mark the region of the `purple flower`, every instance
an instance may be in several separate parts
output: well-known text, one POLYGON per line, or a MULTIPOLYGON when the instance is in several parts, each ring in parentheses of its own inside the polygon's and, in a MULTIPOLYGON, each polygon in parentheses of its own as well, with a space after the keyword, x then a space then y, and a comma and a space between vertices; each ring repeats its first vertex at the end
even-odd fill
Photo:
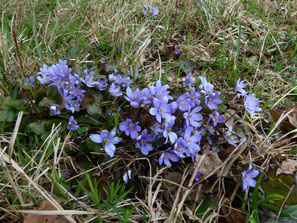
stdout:
POLYGON ((206 78, 202 76, 198 77, 201 79, 201 85, 199 87, 201 90, 201 92, 207 95, 213 93, 213 89, 214 87, 211 83, 207 82, 206 78))
POLYGON ((195 88, 193 87, 192 86, 190 94, 188 98, 189 101, 192 108, 196 107, 194 106, 196 105, 200 105, 201 101, 200 103, 199 97, 201 96, 200 92, 196 92, 195 88))
POLYGON ((168 106, 168 101, 167 97, 165 97, 161 100, 159 100, 156 98, 155 97, 153 101, 154 107, 149 110, 149 113, 154 116, 156 116, 157 121, 160 123, 161 123, 161 119, 163 118, 167 121, 169 122, 172 118, 170 111, 171 109, 169 104, 168 106))
POLYGON ((156 16, 157 16, 159 12, 158 9, 158 8, 150 6, 151 5, 144 4, 144 8, 142 12, 143 12, 143 16, 144 14, 145 16, 149 14, 150 13, 156 16))
POLYGON ((201 175, 200 170, 199 172, 199 168, 197 171, 194 179, 196 180, 194 181, 199 181, 199 179, 201 175))
POLYGON ((73 114, 75 111, 75 110, 79 109, 80 105, 80 100, 78 99, 76 100, 67 100, 65 103, 65 107, 66 109, 71 111, 73 114))
POLYGON ((156 84, 156 86, 151 86, 150 89, 151 92, 155 97, 156 98, 160 100, 161 100, 166 97, 166 98, 171 99, 173 98, 170 96, 169 95, 169 91, 166 90, 169 88, 169 85, 165 84, 167 85, 162 86, 161 82, 159 79, 156 84))
POLYGON ((142 101, 143 100, 142 97, 141 93, 138 88, 137 88, 135 92, 132 92, 131 88, 129 87, 127 87, 126 92, 127 96, 128 97, 124 96, 126 100, 130 102, 130 103, 133 108, 137 108, 142 101))
POLYGON ((220 100, 219 98, 220 92, 216 92, 214 93, 208 94, 205 98, 205 103, 209 108, 213 110, 216 109, 217 109, 217 104, 221 104, 222 102, 221 98, 220 100))
POLYGON ((184 83, 183 86, 186 87, 191 87, 192 83, 196 80, 193 78, 192 77, 192 73, 189 73, 187 77, 184 79, 184 83))
POLYGON ((193 155, 201 150, 198 144, 198 143, 201 139, 201 135, 199 133, 195 134, 192 135, 193 129, 192 127, 187 127, 185 131, 184 136, 183 136, 188 149, 189 149, 190 154, 193 155))
POLYGON ((82 87, 79 85, 75 86, 77 87, 73 87, 73 90, 69 91, 69 94, 74 95, 72 96, 79 98, 77 99, 82 99, 84 95, 84 94, 86 91, 80 88, 82 87))
POLYGON ((242 179, 243 187, 243 191, 246 191, 248 186, 253 187, 255 187, 257 182, 253 178, 257 177, 259 173, 259 171, 257 170, 253 170, 253 168, 251 164, 249 164, 249 166, 248 170, 242 172, 242 179))
POLYGON ((35 80, 34 76, 31 76, 25 79, 25 84, 26 88, 28 86, 34 87, 34 84, 35 80))
POLYGON ((189 109, 190 107, 191 109, 191 101, 187 99, 191 96, 190 95, 189 92, 187 92, 177 98, 176 103, 177 101, 178 108, 179 110, 184 111, 188 111, 189 109))
POLYGON ((151 144, 149 143, 154 141, 154 138, 149 134, 147 134, 147 129, 144 129, 141 134, 137 138, 136 147, 139 148, 144 155, 148 155, 149 152, 153 150, 153 148, 151 144))
POLYGON ((69 82, 73 85, 78 85, 82 82, 84 82, 84 80, 76 74, 75 75, 71 75, 71 74, 67 77, 69 78, 69 82))
POLYGON ((242 80, 241 82, 240 77, 237 81, 235 88, 235 93, 237 93, 238 100, 241 96, 244 96, 248 93, 243 89, 247 86, 246 85, 244 82, 246 81, 242 80))
POLYGON ((52 112, 54 114, 61 114, 60 109, 59 111, 59 106, 56 104, 52 104, 50 107, 50 112, 52 112))
POLYGON ((128 119, 124 121, 119 127, 120 130, 125 132, 126 135, 131 137, 132 139, 136 139, 138 136, 138 132, 141 131, 141 127, 138 124, 138 122, 134 123, 133 123, 131 119, 128 119))
POLYGON ((179 161, 179 158, 175 152, 170 149, 172 148, 170 148, 168 149, 162 153, 159 159, 159 161, 160 167, 164 162, 167 166, 171 167, 171 165, 170 161, 175 162, 179 161))
POLYGON ((92 75, 87 75, 83 81, 88 87, 92 88, 96 83, 93 79, 95 77, 92 75))
POLYGON ((247 111, 253 116, 254 116, 254 112, 257 112, 262 110, 259 106, 258 108, 259 101, 260 100, 256 98, 254 94, 251 94, 247 96, 244 99, 244 105, 247 111))
POLYGON ((118 97, 122 95, 122 94, 120 86, 119 86, 114 83, 113 82, 109 89, 109 93, 113 96, 118 97))
POLYGON ((175 145, 174 143, 174 150, 179 157, 181 158, 185 158, 185 155, 184 154, 186 150, 187 145, 186 144, 185 140, 183 138, 178 138, 176 141, 175 145))
POLYGON ((174 54, 176 55, 180 54, 180 51, 178 50, 174 50, 174 54))
POLYGON ((158 8, 154 7, 151 8, 152 14, 157 16, 159 13, 158 8))
POLYGON ((96 85, 99 90, 101 91, 105 91, 107 86, 107 81, 108 83, 107 79, 103 78, 98 78, 97 83, 97 85, 96 85))
POLYGON ((215 130, 213 126, 209 125, 207 125, 206 128, 208 132, 212 135, 216 134, 215 133, 215 130))
POLYGON ((126 184, 127 184, 129 179, 131 179, 131 170, 128 170, 128 171, 124 173, 123 178, 123 179, 125 183, 126 184))
POLYGON ((110 132, 109 132, 106 130, 101 131, 100 135, 98 134, 91 134, 90 137, 91 140, 96 143, 102 143, 104 147, 104 149, 109 156, 112 157, 114 156, 115 148, 116 150, 115 144, 117 144, 122 141, 122 139, 118 137, 114 137, 116 133, 116 129, 114 129, 110 132))
POLYGON ((234 133, 231 126, 230 126, 228 130, 224 135, 225 139, 227 140, 229 144, 236 146, 237 141, 238 142, 234 135, 232 134, 234 133))
POLYGON ((51 74, 49 73, 48 66, 44 64, 43 66, 44 67, 39 70, 41 71, 36 74, 41 74, 41 78, 40 76, 37 77, 38 81, 42 84, 46 84, 50 83, 51 79, 51 74))
POLYGON ((154 98, 154 94, 152 93, 150 89, 146 88, 145 88, 141 90, 141 94, 143 99, 143 103, 146 104, 150 104, 152 103, 154 98))
POLYGON ((166 139, 165 144, 168 142, 168 138, 169 138, 171 143, 174 144, 177 138, 177 134, 176 133, 172 131, 172 128, 175 123, 175 117, 173 116, 172 120, 168 123, 165 124, 165 128, 163 132, 163 135, 165 139, 166 139))
POLYGON ((123 80, 122 86, 124 87, 128 87, 132 85, 133 83, 133 79, 130 79, 130 77, 124 77, 123 80))
POLYGON ((213 121, 214 124, 213 125, 215 128, 217 125, 217 123, 223 123, 225 121, 223 116, 222 116, 217 112, 215 112, 215 115, 211 114, 209 114, 209 116, 213 121))
POLYGON ((191 126, 190 125, 195 127, 199 127, 202 125, 198 122, 202 120, 203 120, 203 116, 199 113, 198 112, 203 108, 200 106, 198 106, 195 108, 190 112, 190 108, 188 111, 189 112, 184 113, 183 117, 185 118, 187 126, 191 126))
POLYGON ((79 126, 76 121, 75 121, 73 116, 71 116, 68 123, 67 129, 70 130, 75 130, 79 128, 79 126))

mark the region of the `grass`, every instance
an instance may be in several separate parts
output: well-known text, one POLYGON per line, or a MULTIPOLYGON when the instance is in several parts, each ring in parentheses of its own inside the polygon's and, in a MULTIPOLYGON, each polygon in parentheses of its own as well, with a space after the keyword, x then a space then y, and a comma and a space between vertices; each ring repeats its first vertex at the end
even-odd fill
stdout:
MULTIPOLYGON (((292 217, 284 203, 280 208, 269 202, 259 181, 251 195, 242 193, 239 188, 231 192, 227 184, 241 184, 240 179, 232 180, 224 176, 241 174, 237 167, 239 163, 252 161, 267 179, 265 172, 278 166, 280 157, 288 157, 296 160, 296 153, 289 154, 297 146, 293 136, 283 130, 282 124, 291 115, 284 112, 288 105, 296 105, 297 43, 297 0, 273 1, 260 0, 244 1, 153 0, 149 1, 159 9, 159 15, 143 17, 142 13, 144 1, 94 1, 54 0, 38 1, 12 0, 0 2, 0 81, 1 105, 5 106, 4 100, 9 97, 22 101, 26 97, 22 85, 24 78, 37 73, 43 64, 54 64, 60 59, 67 60, 73 70, 79 72, 86 68, 98 74, 106 74, 112 66, 123 72, 137 67, 143 83, 150 83, 156 79, 176 87, 181 86, 179 80, 191 71, 197 80, 199 75, 204 75, 221 91, 224 102, 222 109, 231 115, 241 107, 235 101, 234 87, 239 77, 248 83, 249 92, 253 92, 260 99, 263 110, 260 117, 242 120, 245 129, 249 132, 244 143, 228 153, 221 166, 196 184, 193 179, 204 157, 196 161, 194 166, 183 169, 176 168, 173 172, 179 172, 180 178, 167 179, 171 169, 158 167, 149 158, 138 156, 131 157, 128 153, 110 160, 103 158, 101 149, 94 144, 88 146, 94 149, 81 160, 70 155, 81 150, 72 135, 60 135, 61 126, 55 126, 48 131, 47 139, 43 141, 40 136, 32 134, 23 117, 17 113, 10 118, 17 123, 1 121, 0 177, 0 222, 20 222, 27 213, 38 213, 33 208, 45 199, 71 222, 185 222, 190 219, 199 222, 228 221, 228 214, 233 216, 239 213, 249 222, 264 222, 266 209, 273 211, 277 217, 292 217), (125 186, 121 183, 122 171, 120 163, 138 173, 139 183, 125 186), (268 114, 269 110, 276 110, 282 116, 271 124, 268 114), (202 197, 212 188, 212 196, 202 197), (55 199, 64 200, 62 207, 55 199), (179 56, 174 54, 174 49, 181 52, 179 56), (17 49, 13 33, 16 37, 17 49)), ((121 116, 107 121, 106 127, 119 125, 121 116)), ((83 132, 76 137, 85 141, 83 132)), ((28 105, 23 105, 30 108, 34 117, 33 109, 28 105)))

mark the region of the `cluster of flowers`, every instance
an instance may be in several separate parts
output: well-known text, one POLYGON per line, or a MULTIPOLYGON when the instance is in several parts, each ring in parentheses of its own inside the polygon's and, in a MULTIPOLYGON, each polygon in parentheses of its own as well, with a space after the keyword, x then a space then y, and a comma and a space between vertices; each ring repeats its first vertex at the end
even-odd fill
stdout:
MULTIPOLYGON (((175 101, 168 90, 169 85, 162 85, 161 81, 157 81, 156 85, 141 89, 137 88, 133 91, 129 85, 126 89, 126 93, 124 97, 130 104, 132 108, 137 108, 141 107, 146 109, 151 116, 155 117, 155 120, 149 128, 142 129, 139 122, 134 122, 129 118, 122 122, 118 128, 134 141, 136 147, 145 155, 154 150, 159 151, 160 148, 167 148, 160 154, 159 161, 160 166, 164 163, 168 166, 171 166, 171 162, 176 162, 181 158, 190 157, 194 160, 196 153, 201 150, 199 145, 202 135, 211 135, 215 134, 214 128, 219 123, 224 122, 224 118, 217 111, 217 105, 223 102, 219 98, 220 92, 215 92, 214 87, 211 83, 207 82, 206 78, 201 76, 201 80, 200 91, 191 86, 194 81, 190 73, 184 81, 184 86, 190 89, 181 95, 175 101), (206 118, 200 113, 204 105, 214 112, 206 118), (163 142, 161 146, 152 146, 157 141, 163 142), (205 121, 209 123, 206 129, 201 125, 205 121), (176 117, 183 116, 183 120, 179 120, 179 124, 176 117)), ((114 156, 115 148, 115 144, 119 143, 122 139, 115 137, 116 131, 115 129, 109 133, 105 130, 98 134, 93 134, 90 136, 91 140, 97 143, 102 143, 105 150, 112 158, 114 156)), ((121 96, 120 85, 116 95, 113 90, 115 85, 116 78, 108 90, 114 96, 121 96)))
MULTIPOLYGON (((69 68, 66 61, 60 60, 59 59, 59 63, 50 66, 44 65, 43 66, 38 73, 37 80, 42 84, 48 87, 52 85, 56 86, 61 96, 64 98, 65 104, 64 108, 69 111, 73 113, 79 110, 82 100, 86 93, 86 89, 85 91, 84 88, 89 87, 87 88, 97 87, 99 91, 105 91, 107 87, 108 80, 104 78, 99 77, 95 82, 94 77, 94 72, 88 72, 85 68, 84 73, 84 77, 81 77, 77 74, 71 75, 71 68, 69 68)), ((109 93, 114 96, 121 96, 122 94, 120 88, 121 86, 125 87, 129 86, 133 83, 133 79, 130 78, 118 73, 119 72, 115 69, 114 73, 109 75, 109 79, 112 83, 109 88, 109 93)), ((80 127, 72 115, 69 120, 67 128, 70 130, 75 130, 80 127)), ((54 114, 61 114, 60 107, 56 104, 52 104, 50 107, 50 112, 54 114)), ((35 80, 34 75, 25 80, 25 85, 33 87, 35 80)), ((138 76, 137 69, 136 71, 136 76, 138 76)), ((130 72, 133 72, 132 67, 130 72)))
POLYGON ((159 11, 157 7, 152 7, 152 6, 148 4, 144 4, 144 7, 143 12, 142 10, 144 16, 146 16, 150 14, 155 15, 153 16, 157 16, 159 13, 159 11))
MULTIPOLYGON (((84 77, 81 77, 77 74, 72 75, 71 70, 65 61, 59 60, 58 64, 49 67, 45 65, 40 70, 37 80, 46 86, 55 85, 65 101, 65 109, 73 113, 80 108, 81 102, 86 93, 85 89, 95 87, 100 91, 108 91, 110 96, 117 97, 123 96, 133 109, 143 108, 150 116, 154 118, 149 127, 145 127, 138 122, 134 122, 129 118, 125 120, 120 124, 118 129, 115 128, 109 132, 108 130, 101 131, 100 134, 91 134, 90 138, 93 142, 100 143, 109 156, 113 158, 117 144, 124 140, 116 136, 120 131, 124 133, 144 155, 148 155, 151 151, 155 150, 160 155, 158 160, 160 165, 164 164, 170 167, 172 162, 178 162, 180 158, 190 157, 193 161, 197 153, 201 150, 200 145, 201 138, 204 138, 211 142, 211 135, 215 135, 215 128, 218 124, 225 121, 222 115, 218 111, 218 106, 223 101, 219 98, 220 92, 214 90, 214 86, 202 76, 200 76, 201 83, 198 90, 192 86, 195 81, 191 73, 184 79, 183 86, 188 90, 174 99, 170 94, 169 85, 164 85, 158 80, 155 85, 141 89, 133 87, 133 78, 139 77, 137 69, 133 71, 132 66, 130 72, 130 76, 125 76, 121 74, 115 69, 113 73, 109 74, 108 79, 99 77, 95 82, 94 77, 94 73, 84 70, 84 77), (202 112, 203 108, 207 108, 210 112, 202 112)), ((236 85, 235 91, 238 92, 238 97, 244 96, 244 105, 247 111, 253 115, 255 111, 262 110, 258 106, 259 100, 252 94, 248 95, 244 89, 247 86, 239 79, 236 85)), ((255 182, 252 178, 257 174, 250 167, 248 171, 243 172, 243 179, 244 189, 248 186, 254 186, 255 182)), ((234 132, 230 128, 225 134, 226 140, 231 144, 235 145, 237 142, 234 137, 234 132)), ((72 115, 68 124, 68 130, 75 130, 80 127, 72 115)), ((54 114, 59 114, 62 112, 57 104, 50 105, 50 111, 54 114)), ((26 86, 33 86, 35 79, 31 77, 26 80, 26 86)), ((131 172, 125 174, 125 181, 131 178, 131 172)), ((199 180, 199 172, 197 172, 196 180, 199 180)))

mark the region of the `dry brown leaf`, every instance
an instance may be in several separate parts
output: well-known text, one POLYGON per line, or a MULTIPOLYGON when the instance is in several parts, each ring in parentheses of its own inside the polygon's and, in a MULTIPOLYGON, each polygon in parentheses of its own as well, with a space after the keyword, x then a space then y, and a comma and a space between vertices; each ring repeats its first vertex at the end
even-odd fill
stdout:
POLYGON ((277 169, 276 175, 283 174, 291 174, 295 172, 297 167, 297 161, 295 160, 290 159, 286 159, 282 161, 282 163, 281 167, 277 169))
MULTIPOLYGON (((294 125, 290 122, 294 122, 293 117, 295 116, 291 116, 291 121, 282 120, 284 121, 282 121, 280 127, 281 125, 281 130, 286 133, 287 132, 289 132, 295 129, 294 125)), ((281 116, 283 112, 278 110, 271 110, 269 111, 272 118, 274 122, 277 122, 281 116)), ((290 115, 294 113, 293 111, 289 116, 290 118, 290 115)))
MULTIPOLYGON (((217 167, 221 165, 222 163, 222 162, 219 157, 217 153, 209 150, 204 151, 205 155, 206 155, 202 161, 202 162, 199 169, 200 174, 204 177, 208 176, 210 174, 217 169, 217 167)), ((200 160, 202 156, 200 155, 198 155, 198 157, 200 160)))
MULTIPOLYGON (((28 214, 30 215, 26 216, 23 223, 69 223, 69 222, 64 216, 58 215, 40 215, 28 214)), ((34 209, 35 210, 43 211, 48 210, 57 210, 51 203, 46 200, 45 200, 41 202, 39 206, 34 209)), ((56 201, 61 205, 62 203, 61 199, 56 201)))

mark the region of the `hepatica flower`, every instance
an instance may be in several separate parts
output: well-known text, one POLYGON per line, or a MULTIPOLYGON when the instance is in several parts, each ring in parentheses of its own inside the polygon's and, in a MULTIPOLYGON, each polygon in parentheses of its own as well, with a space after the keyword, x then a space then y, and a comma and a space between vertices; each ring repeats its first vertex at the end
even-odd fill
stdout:
POLYGON ((220 92, 214 92, 216 93, 211 93, 205 97, 205 103, 209 108, 213 110, 216 109, 217 109, 217 104, 221 104, 222 102, 221 98, 220 100, 219 98, 220 92))
POLYGON ((192 127, 187 127, 185 131, 184 136, 183 135, 187 148, 188 150, 189 148, 190 155, 195 156, 195 153, 199 152, 201 150, 199 145, 197 144, 199 143, 201 139, 201 135, 199 133, 195 134, 192 135, 193 129, 192 127))
POLYGON ((244 96, 248 93, 243 89, 246 87, 246 83, 245 85, 244 80, 240 80, 240 77, 237 81, 235 88, 235 93, 237 93, 238 100, 241 96, 244 96))
POLYGON ((189 73, 189 74, 184 80, 183 86, 186 87, 191 87, 192 83, 196 80, 193 78, 192 77, 192 73, 189 73))
POLYGON ((122 141, 122 139, 118 137, 114 137, 116 133, 116 129, 114 129, 110 132, 109 132, 106 130, 101 131, 100 135, 98 134, 91 134, 90 137, 91 140, 96 143, 101 143, 104 147, 104 149, 109 156, 112 157, 114 156, 115 148, 116 150, 115 144, 117 144, 122 141))
POLYGON ((244 105, 247 111, 253 116, 254 116, 254 112, 257 112, 262 110, 259 106, 258 108, 259 101, 260 100, 256 98, 254 94, 251 94, 247 96, 244 99, 244 105))
POLYGON ((130 102, 130 103, 133 108, 137 108, 140 103, 141 103, 143 99, 142 100, 142 95, 138 88, 137 88, 135 92, 132 92, 131 88, 129 87, 127 87, 126 92, 127 96, 124 96, 126 100, 130 102))
POLYGON ((34 84, 35 80, 34 76, 31 76, 25 79, 25 86, 29 86, 34 87, 34 84))
POLYGON ((158 8, 154 7, 150 6, 152 5, 144 4, 144 8, 142 12, 143 12, 143 15, 146 15, 151 14, 155 16, 157 16, 159 13, 158 8))
POLYGON ((75 130, 79 128, 79 126, 76 121, 75 121, 73 116, 71 116, 68 123, 67 129, 70 130, 75 130))
POLYGON ((165 125, 165 130, 164 128, 163 135, 166 140, 165 143, 165 145, 168 141, 168 137, 170 141, 173 145, 174 144, 177 138, 177 134, 176 133, 172 131, 173 126, 175 123, 175 118, 176 117, 172 116, 173 117, 171 121, 165 125))
POLYGON ((61 114, 60 109, 59 111, 59 106, 56 104, 52 104, 50 107, 50 112, 52 112, 54 114, 61 114))
POLYGON ((118 97, 122 95, 121 89, 119 85, 117 85, 114 83, 113 82, 109 89, 109 93, 113 96, 118 97))
POLYGON ((230 126, 228 130, 224 135, 225 139, 227 140, 230 145, 232 145, 236 146, 236 145, 238 142, 235 136, 234 135, 233 128, 230 126))
POLYGON ((141 134, 141 135, 137 137, 136 147, 139 148, 144 155, 148 155, 149 152, 153 150, 153 148, 151 144, 150 143, 154 141, 154 139, 151 135, 147 133, 147 129, 144 129, 141 134))
POLYGON ((211 83, 207 82, 206 78, 202 76, 198 77, 201 79, 201 85, 198 87, 202 90, 200 91, 206 95, 213 93, 214 86, 211 83))
POLYGON ((164 162, 167 166, 171 167, 171 162, 169 161, 175 162, 179 161, 179 158, 175 152, 170 149, 172 148, 170 148, 168 149, 162 153, 159 159, 159 161, 160 167, 164 162))
POLYGON ((162 100, 158 100, 157 98, 154 98, 153 102, 154 106, 149 111, 150 114, 154 116, 156 116, 157 121, 160 123, 161 123, 162 118, 167 119, 165 120, 169 122, 172 118, 170 111, 171 109, 169 105, 168 104, 168 100, 165 96, 162 100))
POLYGON ((167 84, 162 86, 161 82, 159 79, 156 84, 156 86, 151 86, 150 89, 151 92, 155 97, 156 98, 160 100, 161 100, 166 97, 168 99, 172 99, 171 95, 170 97, 169 95, 169 91, 166 90, 169 88, 169 84, 168 86, 167 84))
POLYGON ((187 126, 191 126, 190 125, 195 127, 199 127, 202 125, 198 122, 202 120, 203 120, 203 116, 199 113, 198 113, 202 108, 201 106, 197 106, 197 107, 192 110, 193 111, 188 110, 188 112, 184 113, 183 117, 185 118, 187 126))
POLYGON ((120 130, 124 132, 125 132, 126 135, 131 137, 132 139, 136 139, 138 136, 138 132, 141 131, 141 127, 138 124, 138 122, 134 123, 133 123, 131 119, 128 119, 124 121, 119 127, 120 130))
POLYGON ((209 114, 209 116, 212 120, 213 122, 213 126, 216 127, 217 125, 217 123, 223 123, 224 121, 224 117, 222 116, 217 112, 215 112, 214 116, 213 114, 209 114))
POLYGON ((96 85, 100 92, 101 91, 105 91, 107 86, 107 81, 108 83, 107 79, 102 78, 98 78, 97 83, 97 85, 96 85))
POLYGON ((243 187, 243 191, 246 191, 247 189, 247 187, 255 187, 257 182, 252 178, 256 178, 258 176, 259 172, 258 170, 253 170, 253 168, 251 164, 249 164, 249 166, 248 170, 242 172, 242 179, 243 187))
POLYGON ((188 100, 190 96, 189 92, 187 92, 177 98, 176 102, 177 102, 178 109, 182 111, 188 111, 189 109, 190 106, 191 108, 191 102, 192 101, 188 100))
POLYGON ((123 179, 125 183, 126 184, 127 184, 129 179, 131 179, 131 170, 128 170, 128 171, 124 173, 123 178, 123 179))

